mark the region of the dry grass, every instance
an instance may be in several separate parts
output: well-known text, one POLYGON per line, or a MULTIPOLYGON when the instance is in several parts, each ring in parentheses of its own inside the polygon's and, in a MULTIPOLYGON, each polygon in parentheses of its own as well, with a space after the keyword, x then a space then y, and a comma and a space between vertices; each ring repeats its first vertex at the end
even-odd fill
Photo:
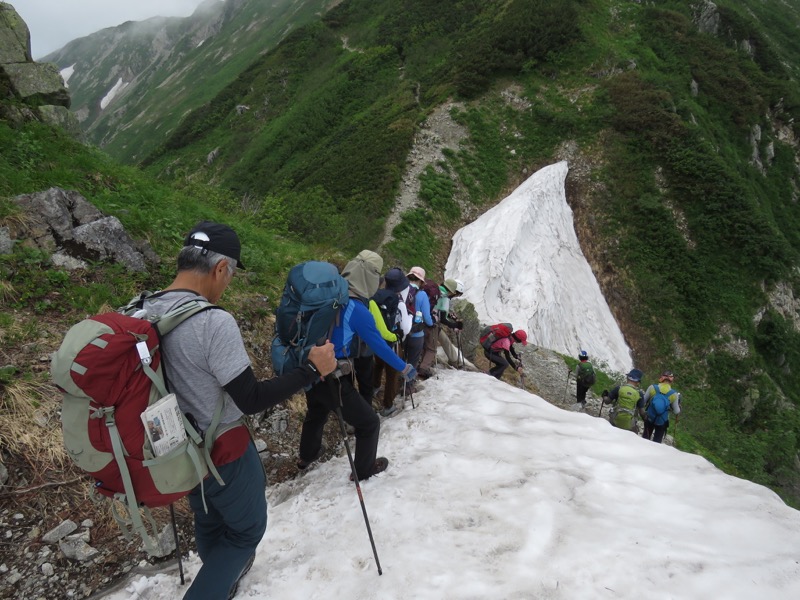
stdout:
POLYGON ((16 301, 18 297, 17 291, 11 283, 7 281, 3 280, 0 283, 0 305, 5 305, 16 301))
POLYGON ((37 381, 16 381, 4 387, 0 401, 0 446, 13 454, 25 457, 32 464, 45 471, 54 469, 62 470, 67 462, 58 415, 59 407, 59 393, 51 384, 37 381))

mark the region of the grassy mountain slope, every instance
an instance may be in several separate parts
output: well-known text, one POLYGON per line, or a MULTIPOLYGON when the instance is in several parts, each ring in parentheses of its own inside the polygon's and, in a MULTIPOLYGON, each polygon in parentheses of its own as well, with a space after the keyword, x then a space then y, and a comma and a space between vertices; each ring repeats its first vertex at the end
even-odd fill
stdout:
POLYGON ((74 41, 43 59, 57 64, 61 69, 74 67, 69 83, 73 101, 72 108, 81 120, 88 139, 122 161, 135 162, 144 156, 169 133, 187 111, 212 98, 260 54, 272 47, 291 30, 319 16, 330 0, 308 0, 301 2, 282 0, 267 3, 254 0, 208 0, 188 18, 155 18, 140 22, 129 22, 74 41), (126 84, 104 108, 100 103, 120 79, 126 84))
POLYGON ((687 405, 679 436, 684 447, 701 451, 723 467, 796 498, 800 398, 794 366, 800 351, 798 311, 793 305, 800 240, 798 236, 798 47, 791 33, 799 24, 797 4, 777 2, 650 3, 592 0, 469 2, 350 0, 330 11, 321 21, 295 31, 211 101, 189 114, 145 164, 162 178, 220 183, 248 205, 253 222, 279 228, 308 240, 326 240, 352 251, 376 244, 398 189, 417 127, 431 110, 450 97, 463 102, 452 116, 470 131, 469 142, 421 175, 421 206, 408 213, 384 252, 390 260, 440 268, 448 231, 494 202, 537 167, 568 155, 576 166, 568 182, 580 239, 641 367, 651 376, 667 366, 677 371, 687 405), (259 110, 236 111, 243 103, 259 110))

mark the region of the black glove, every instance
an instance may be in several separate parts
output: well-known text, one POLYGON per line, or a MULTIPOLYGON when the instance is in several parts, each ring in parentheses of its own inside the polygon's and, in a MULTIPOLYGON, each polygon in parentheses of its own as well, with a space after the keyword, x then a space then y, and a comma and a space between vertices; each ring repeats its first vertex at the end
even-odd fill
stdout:
POLYGON ((455 328, 455 329, 460 330, 462 330, 464 326, 464 325, 463 321, 459 320, 458 320, 454 322, 455 328))
POLYGON ((602 392, 602 396, 604 397, 609 396, 609 391, 607 390, 603 390, 602 392))

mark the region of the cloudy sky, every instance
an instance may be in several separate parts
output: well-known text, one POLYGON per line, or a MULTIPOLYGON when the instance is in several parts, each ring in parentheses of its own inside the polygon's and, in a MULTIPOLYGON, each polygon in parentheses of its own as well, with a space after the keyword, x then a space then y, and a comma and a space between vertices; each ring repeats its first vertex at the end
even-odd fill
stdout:
POLYGON ((107 0, 11 0, 10 2, 28 25, 32 39, 32 52, 34 59, 38 59, 62 47, 74 39, 88 35, 104 28, 118 25, 131 20, 142 20, 155 16, 189 16, 203 0, 139 0, 129 1, 107 0))

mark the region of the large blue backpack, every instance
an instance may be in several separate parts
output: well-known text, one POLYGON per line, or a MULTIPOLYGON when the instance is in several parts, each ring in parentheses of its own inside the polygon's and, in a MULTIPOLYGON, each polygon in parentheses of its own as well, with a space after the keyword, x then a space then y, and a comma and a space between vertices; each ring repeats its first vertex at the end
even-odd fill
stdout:
POLYGON ((311 348, 326 339, 329 335, 340 308, 348 302, 348 283, 339 273, 338 269, 330 263, 317 261, 309 261, 295 266, 289 272, 280 303, 276 310, 275 334, 271 350, 273 369, 277 375, 282 375, 299 366, 303 365, 311 348))
POLYGON ((668 421, 668 414, 670 406, 670 402, 669 398, 677 392, 672 389, 665 393, 661 391, 659 384, 654 384, 655 395, 650 400, 646 412, 649 421, 658 426, 663 425, 668 421))

